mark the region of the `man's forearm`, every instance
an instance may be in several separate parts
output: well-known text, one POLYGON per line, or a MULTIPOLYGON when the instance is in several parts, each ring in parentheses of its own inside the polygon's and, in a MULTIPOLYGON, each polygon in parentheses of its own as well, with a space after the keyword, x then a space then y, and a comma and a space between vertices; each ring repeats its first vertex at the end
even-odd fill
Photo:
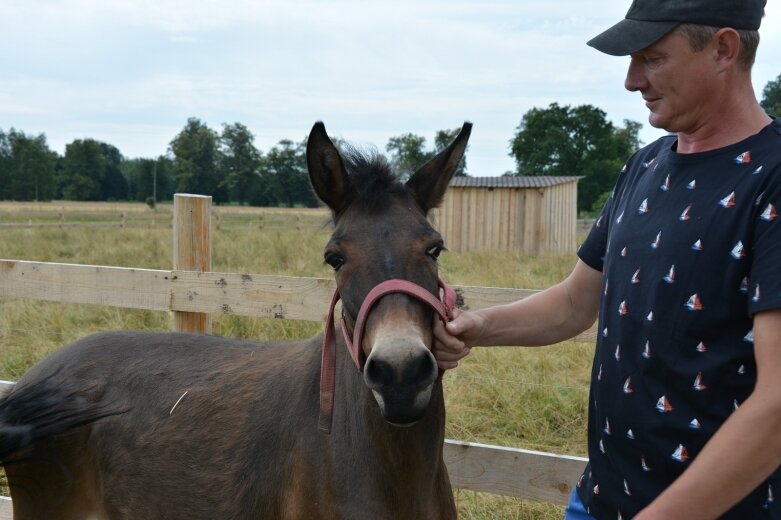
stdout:
POLYGON ((476 311, 486 319, 484 334, 481 338, 481 345, 488 346, 520 345, 525 346, 537 346, 554 344, 571 338, 585 330, 593 324, 595 317, 594 313, 579 309, 573 301, 566 281, 524 299, 506 305, 498 306, 476 311))

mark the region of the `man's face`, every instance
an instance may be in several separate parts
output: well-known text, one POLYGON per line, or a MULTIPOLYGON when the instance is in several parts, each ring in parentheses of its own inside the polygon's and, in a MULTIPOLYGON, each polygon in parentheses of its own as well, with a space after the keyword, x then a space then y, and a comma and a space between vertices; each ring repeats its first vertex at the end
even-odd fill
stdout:
POLYGON ((693 133, 714 115, 713 108, 714 97, 712 88, 716 72, 712 42, 702 51, 693 51, 686 37, 676 31, 672 31, 650 46, 632 55, 624 87, 633 92, 638 90, 642 95, 650 112, 649 121, 652 126, 676 133, 693 133))

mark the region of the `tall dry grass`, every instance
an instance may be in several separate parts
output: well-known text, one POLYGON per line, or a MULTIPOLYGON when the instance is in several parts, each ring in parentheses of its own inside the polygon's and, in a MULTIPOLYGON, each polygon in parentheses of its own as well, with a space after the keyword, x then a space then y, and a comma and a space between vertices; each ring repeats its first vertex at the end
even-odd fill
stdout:
MULTIPOLYGON (((587 392, 592 352, 592 345, 569 342, 546 348, 477 348, 458 368, 444 375, 448 418, 445 435, 449 438, 576 455, 584 455, 587 392)), ((171 322, 167 313, 0 298, 0 379, 16 380, 33 363, 68 342, 97 330, 124 329, 170 330, 171 322)), ((171 267, 172 249, 171 229, 165 226, 145 228, 0 228, 0 258, 166 269, 171 267)), ((322 249, 330 233, 325 217, 321 225, 300 230, 250 230, 229 229, 213 232, 213 269, 217 271, 330 277, 330 269, 322 263, 322 249)), ((449 283, 503 287, 544 288, 563 279, 574 265, 575 257, 531 257, 510 253, 445 253, 441 258, 441 274, 449 283)), ((461 518, 469 520, 506 519, 561 519, 562 507, 480 493, 455 490, 461 518)), ((281 340, 313 336, 322 330, 321 323, 228 316, 213 316, 214 331, 218 334, 245 338, 281 340)))

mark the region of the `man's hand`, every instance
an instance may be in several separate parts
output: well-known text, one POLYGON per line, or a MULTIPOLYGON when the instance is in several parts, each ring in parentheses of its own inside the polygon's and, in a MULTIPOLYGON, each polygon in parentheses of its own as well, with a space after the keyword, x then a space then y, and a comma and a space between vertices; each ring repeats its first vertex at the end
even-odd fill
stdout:
POLYGON ((445 370, 454 368, 458 366, 458 362, 470 353, 471 347, 475 345, 478 340, 485 319, 477 313, 469 312, 461 312, 456 309, 454 320, 444 325, 437 319, 434 328, 434 342, 433 353, 440 369, 445 370))

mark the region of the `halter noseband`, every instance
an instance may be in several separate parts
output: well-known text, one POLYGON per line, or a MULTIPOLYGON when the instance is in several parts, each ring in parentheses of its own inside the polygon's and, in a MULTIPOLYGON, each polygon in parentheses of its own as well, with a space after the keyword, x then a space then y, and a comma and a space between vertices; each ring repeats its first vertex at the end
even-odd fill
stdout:
MULTIPOLYGON (((381 282, 368 293, 362 304, 356 319, 354 331, 351 335, 343 313, 339 323, 350 355, 359 371, 363 371, 365 359, 361 346, 367 318, 370 311, 377 301, 385 295, 393 293, 402 293, 412 297, 426 304, 433 309, 444 323, 453 319, 452 313, 456 303, 456 293, 439 277, 438 286, 442 291, 442 300, 421 286, 405 280, 394 279, 381 282)), ((340 298, 338 287, 332 297, 327 318, 323 343, 321 368, 319 431, 330 434, 333 413, 335 386, 335 334, 334 317, 335 307, 340 298)))

